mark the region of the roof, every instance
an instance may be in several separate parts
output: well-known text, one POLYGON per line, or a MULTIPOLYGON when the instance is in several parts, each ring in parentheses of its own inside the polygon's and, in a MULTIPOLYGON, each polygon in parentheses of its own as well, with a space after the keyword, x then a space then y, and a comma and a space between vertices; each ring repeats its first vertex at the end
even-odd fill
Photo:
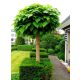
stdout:
POLYGON ((61 24, 61 26, 57 28, 57 30, 62 29, 66 29, 64 28, 70 27, 70 14, 61 24))
POLYGON ((62 24, 69 20, 70 20, 70 14, 62 23, 62 24))

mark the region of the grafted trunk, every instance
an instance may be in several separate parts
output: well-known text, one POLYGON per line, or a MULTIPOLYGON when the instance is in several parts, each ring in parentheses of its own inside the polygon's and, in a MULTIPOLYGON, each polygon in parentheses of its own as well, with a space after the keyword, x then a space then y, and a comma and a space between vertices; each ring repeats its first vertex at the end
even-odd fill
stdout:
POLYGON ((40 62, 40 37, 37 33, 36 38, 36 61, 40 62))

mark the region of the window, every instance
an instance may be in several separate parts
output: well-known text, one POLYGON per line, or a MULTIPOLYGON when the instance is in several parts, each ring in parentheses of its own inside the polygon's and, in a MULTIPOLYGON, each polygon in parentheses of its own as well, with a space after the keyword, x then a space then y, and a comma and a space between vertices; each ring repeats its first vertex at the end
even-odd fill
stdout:
POLYGON ((11 38, 11 42, 12 41, 15 39, 11 38))
POLYGON ((12 38, 14 35, 15 34, 11 34, 12 38))
POLYGON ((13 28, 11 31, 12 32, 14 32, 13 28))

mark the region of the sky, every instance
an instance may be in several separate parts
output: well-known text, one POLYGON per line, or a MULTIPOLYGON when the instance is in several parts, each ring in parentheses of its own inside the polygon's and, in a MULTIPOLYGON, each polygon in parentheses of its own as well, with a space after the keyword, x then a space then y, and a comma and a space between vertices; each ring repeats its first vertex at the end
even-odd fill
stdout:
POLYGON ((17 15, 18 11, 26 6, 30 5, 31 4, 36 3, 45 4, 43 5, 49 4, 53 6, 53 7, 58 9, 61 13, 60 18, 60 22, 61 22, 68 16, 70 12, 69 11, 69 1, 67 0, 5 0, 7 1, 4 0, 0 1, 0 20, 1 24, 0 25, 3 26, 4 25, 5 26, 9 26, 7 27, 12 26, 13 21, 15 16, 17 15))

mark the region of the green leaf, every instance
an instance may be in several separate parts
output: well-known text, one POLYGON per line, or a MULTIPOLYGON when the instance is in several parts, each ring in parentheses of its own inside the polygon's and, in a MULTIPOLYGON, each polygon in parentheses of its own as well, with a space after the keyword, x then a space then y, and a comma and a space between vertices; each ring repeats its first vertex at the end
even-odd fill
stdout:
POLYGON ((42 17, 48 21, 51 19, 49 18, 51 17, 47 16, 42 17))
POLYGON ((44 34, 42 33, 44 32, 40 32, 40 35, 44 34))
POLYGON ((34 27, 32 26, 31 25, 30 31, 33 31, 34 27))
POLYGON ((17 33, 18 37, 20 35, 20 31, 18 29, 17 33))
POLYGON ((29 18, 34 14, 26 14, 25 16, 29 18))
POLYGON ((26 29, 31 25, 31 23, 27 23, 25 30, 26 29))
POLYGON ((43 26, 42 22, 40 22, 38 23, 40 28, 44 27, 43 26))
POLYGON ((20 32, 22 35, 25 30, 25 26, 24 26, 22 27, 21 27, 19 31, 20 31, 20 32))
POLYGON ((19 22, 22 18, 22 16, 21 15, 17 15, 16 18, 19 22))
POLYGON ((40 17, 34 20, 37 22, 37 23, 42 19, 40 17))
POLYGON ((49 23, 46 21, 44 22, 43 23, 43 27, 44 27, 49 23))
POLYGON ((39 24, 35 22, 33 22, 33 24, 37 29, 39 26, 39 24))
POLYGON ((42 13, 48 13, 48 11, 46 10, 42 13))
POLYGON ((37 34, 37 30, 35 29, 33 34, 36 35, 37 34))
POLYGON ((21 30, 19 30, 22 35, 26 29, 27 31, 27 28, 32 24, 30 23, 26 24, 28 25, 24 25, 19 29, 21 30))

